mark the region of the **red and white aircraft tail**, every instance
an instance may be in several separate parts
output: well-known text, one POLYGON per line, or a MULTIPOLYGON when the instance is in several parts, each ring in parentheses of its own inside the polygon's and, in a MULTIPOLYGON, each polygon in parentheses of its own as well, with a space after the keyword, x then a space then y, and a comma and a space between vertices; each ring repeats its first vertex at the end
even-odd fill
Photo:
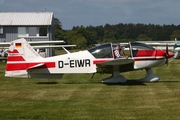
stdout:
POLYGON ((7 61, 10 62, 16 62, 18 61, 21 62, 19 61, 24 62, 28 62, 38 58, 42 58, 41 57, 33 48, 26 40, 22 38, 23 39, 20 39, 13 41, 10 45, 8 53, 9 55, 7 61))
POLYGON ((9 76, 9 77, 13 76, 18 77, 28 77, 28 74, 26 70, 29 66, 30 65, 31 67, 31 65, 27 63, 36 59, 40 59, 41 57, 30 45, 26 40, 22 38, 23 39, 14 40, 16 41, 11 42, 8 52, 7 62, 6 67, 5 76, 9 76))
POLYGON ((93 59, 95 59, 87 50, 78 52, 61 55, 50 57, 45 58, 41 57, 25 39, 21 38, 22 39, 15 40, 11 42, 8 52, 8 55, 6 67, 5 76, 10 77, 16 77, 37 78, 61 78, 64 73, 92 73, 96 72, 96 66, 97 65, 93 64, 93 59))

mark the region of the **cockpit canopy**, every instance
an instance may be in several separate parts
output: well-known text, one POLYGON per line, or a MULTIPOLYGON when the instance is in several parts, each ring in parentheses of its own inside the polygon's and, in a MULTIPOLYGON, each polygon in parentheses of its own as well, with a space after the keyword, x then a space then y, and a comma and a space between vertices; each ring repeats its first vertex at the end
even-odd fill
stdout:
POLYGON ((133 57, 131 56, 135 57, 138 50, 153 50, 155 49, 151 46, 147 45, 143 43, 137 42, 131 42, 129 43, 125 43, 121 44, 123 43, 117 44, 107 43, 100 45, 99 45, 88 50, 95 58, 114 58, 113 50, 114 50, 117 45, 121 45, 121 47, 123 47, 126 51, 126 53, 128 53, 129 58, 130 56, 133 57))

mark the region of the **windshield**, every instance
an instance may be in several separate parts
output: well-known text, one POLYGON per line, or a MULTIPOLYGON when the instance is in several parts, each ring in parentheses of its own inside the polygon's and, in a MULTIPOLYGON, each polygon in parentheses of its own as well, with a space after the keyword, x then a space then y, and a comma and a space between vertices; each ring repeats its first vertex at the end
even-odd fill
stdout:
POLYGON ((88 50, 95 58, 113 58, 112 51, 112 47, 111 43, 107 43, 107 44, 100 45, 95 47, 88 50))

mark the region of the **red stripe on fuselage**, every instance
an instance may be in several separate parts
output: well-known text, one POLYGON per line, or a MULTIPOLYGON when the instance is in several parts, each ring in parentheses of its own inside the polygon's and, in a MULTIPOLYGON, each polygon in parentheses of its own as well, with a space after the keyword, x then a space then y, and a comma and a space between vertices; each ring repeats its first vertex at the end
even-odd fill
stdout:
POLYGON ((107 62, 109 60, 95 60, 94 59, 93 64, 104 63, 102 62, 107 62))
POLYGON ((40 68, 38 69, 43 68, 55 68, 55 62, 39 62, 37 63, 7 63, 6 67, 6 71, 15 71, 22 70, 26 70, 31 67, 35 66, 35 65, 44 63, 46 65, 40 66, 42 67, 37 67, 37 69, 40 68))

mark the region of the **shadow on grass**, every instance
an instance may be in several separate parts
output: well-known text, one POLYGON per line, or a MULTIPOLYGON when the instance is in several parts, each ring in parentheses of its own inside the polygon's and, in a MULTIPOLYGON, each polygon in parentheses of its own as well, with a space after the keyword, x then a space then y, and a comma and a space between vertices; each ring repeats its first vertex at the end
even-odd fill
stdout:
POLYGON ((58 82, 38 82, 35 84, 48 84, 46 85, 54 84, 58 84, 58 82))
POLYGON ((65 82, 62 84, 102 84, 102 82, 65 82))
POLYGON ((127 80, 127 82, 123 83, 102 83, 110 86, 116 85, 125 86, 143 86, 147 85, 142 82, 135 80, 127 80))
MULTIPOLYGON (((98 81, 94 82, 67 82, 61 84, 104 84, 110 86, 116 85, 123 86, 146 86, 146 84, 137 80, 130 79, 129 81, 128 79, 126 83, 108 83, 96 82, 98 81)), ((54 84, 58 84, 58 82, 38 82, 35 84, 45 84, 49 85, 54 84)), ((168 81, 157 81, 160 82, 169 83, 176 82, 180 82, 180 81, 176 80, 178 81, 174 80, 171 81, 172 80, 170 80, 168 81)), ((156 82, 151 82, 154 83, 156 82)))
POLYGON ((161 80, 158 82, 167 83, 171 83, 176 82, 180 82, 179 80, 174 80, 162 81, 161 80))
POLYGON ((115 85, 126 86, 142 86, 143 84, 143 86, 147 84, 144 84, 144 83, 137 80, 127 80, 127 82, 125 83, 103 83, 99 81, 85 82, 65 82, 61 84, 103 84, 111 86, 115 85))

